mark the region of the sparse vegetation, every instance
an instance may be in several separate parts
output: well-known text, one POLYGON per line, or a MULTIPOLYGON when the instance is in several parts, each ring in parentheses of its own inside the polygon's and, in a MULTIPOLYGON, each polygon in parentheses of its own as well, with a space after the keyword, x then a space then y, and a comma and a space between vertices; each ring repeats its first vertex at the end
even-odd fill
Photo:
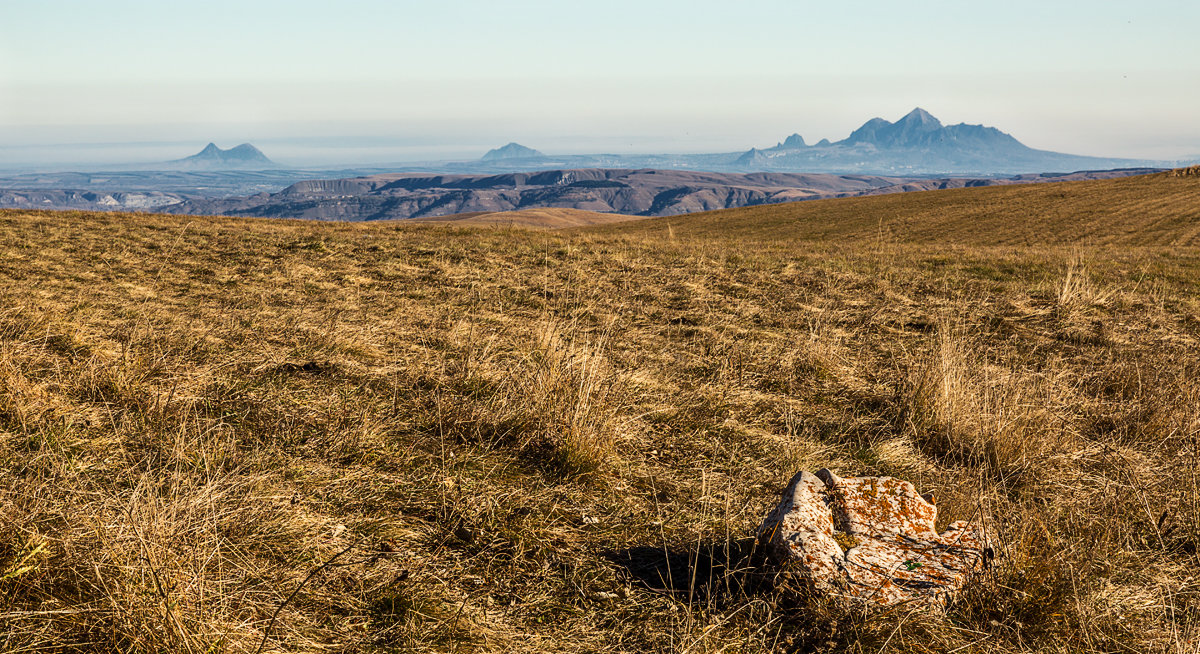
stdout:
POLYGON ((0 649, 7 651, 531 651, 726 652, 788 651, 1195 652, 1200 641, 1200 267, 1195 210, 1194 178, 1159 176, 1134 180, 959 191, 827 203, 829 223, 804 233, 793 212, 821 216, 818 203, 740 210, 728 232, 708 228, 714 218, 655 220, 570 233, 412 224, 341 224, 113 214, 0 212, 0 649), (983 517, 1000 542, 997 565, 943 614, 867 612, 814 596, 761 564, 752 533, 793 471, 822 467, 844 474, 900 474, 938 497, 942 521, 983 517), (1038 202, 1086 204, 1101 191, 1117 209, 1073 240, 1035 218, 992 234, 969 223, 991 203, 1037 216, 1038 202), (928 218, 956 242, 943 245, 932 227, 880 228, 879 208, 928 218), (967 213, 939 214, 963 198, 973 198, 967 213), (1140 216, 1156 216, 1146 229, 1122 231, 1140 216))
POLYGON ((966 464, 1011 486, 1026 480, 1037 483, 1055 454, 1072 450, 1076 442, 1075 434, 1062 417, 1069 392, 1057 392, 1053 371, 1036 373, 1007 369, 970 350, 973 338, 967 331, 942 324, 929 351, 912 371, 900 415, 904 421, 897 431, 910 430, 926 454, 942 462, 966 464))

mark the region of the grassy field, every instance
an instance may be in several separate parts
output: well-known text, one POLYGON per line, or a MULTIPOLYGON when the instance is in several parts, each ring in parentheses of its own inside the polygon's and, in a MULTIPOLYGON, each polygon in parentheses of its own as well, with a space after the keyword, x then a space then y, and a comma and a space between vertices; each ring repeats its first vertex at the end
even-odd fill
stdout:
POLYGON ((603 213, 567 208, 531 208, 516 211, 467 213, 421 219, 417 222, 446 223, 453 223, 457 226, 480 226, 484 225, 509 228, 518 227, 541 229, 563 229, 573 227, 584 227, 614 223, 626 222, 639 218, 621 214, 603 213))
POLYGON ((630 652, 1196 652, 1200 647, 1200 199, 1200 178, 1155 176, 1097 182, 976 189, 773 206, 559 232, 397 223, 345 224, 117 214, 0 212, 0 651, 241 652, 277 651, 630 652), (1000 536, 997 564, 941 615, 905 608, 873 613, 817 597, 763 563, 752 547, 755 528, 794 471, 823 467, 843 475, 890 474, 937 494, 941 521, 982 518, 1000 536))

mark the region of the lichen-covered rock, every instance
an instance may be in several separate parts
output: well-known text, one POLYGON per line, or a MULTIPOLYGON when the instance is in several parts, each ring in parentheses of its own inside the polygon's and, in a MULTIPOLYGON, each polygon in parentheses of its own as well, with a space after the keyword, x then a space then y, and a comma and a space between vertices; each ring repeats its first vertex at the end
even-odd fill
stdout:
POLYGON ((778 506, 765 519, 757 534, 775 558, 790 563, 820 590, 883 605, 918 602, 941 605, 962 586, 969 574, 983 568, 991 553, 981 525, 959 521, 940 534, 935 529, 937 510, 933 503, 919 495, 911 483, 889 477, 839 478, 827 469, 815 473, 801 472, 791 480, 778 506))

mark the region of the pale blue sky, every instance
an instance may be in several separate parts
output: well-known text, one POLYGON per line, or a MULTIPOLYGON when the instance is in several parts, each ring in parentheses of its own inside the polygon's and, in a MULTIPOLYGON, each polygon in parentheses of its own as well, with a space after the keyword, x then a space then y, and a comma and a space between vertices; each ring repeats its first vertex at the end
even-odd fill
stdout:
POLYGON ((873 115, 895 119, 919 104, 947 122, 984 123, 1002 128, 1034 147, 1087 154, 1170 158, 1200 153, 1200 4, 1194 0, 946 2, 748 0, 725 2, 659 0, 582 2, 444 0, 440 2, 267 0, 180 2, 137 0, 0 0, 5 28, 0 43, 0 146, 19 149, 58 143, 162 142, 183 147, 192 142, 253 140, 294 148, 354 149, 385 159, 478 156, 477 149, 516 140, 549 152, 735 150, 771 144, 796 131, 810 141, 841 138, 873 115))

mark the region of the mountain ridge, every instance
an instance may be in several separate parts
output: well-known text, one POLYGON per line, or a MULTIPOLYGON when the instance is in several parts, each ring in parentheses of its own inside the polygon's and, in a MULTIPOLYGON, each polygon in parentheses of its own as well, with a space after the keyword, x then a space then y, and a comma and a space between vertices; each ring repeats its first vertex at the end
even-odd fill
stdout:
POLYGON ((300 181, 276 193, 230 198, 190 198, 158 210, 169 213, 279 217, 347 221, 425 219, 463 213, 492 213, 539 208, 575 209, 592 212, 648 216, 676 215, 710 210, 828 198, 954 188, 1100 178, 1151 172, 1147 170, 1081 172, 1067 175, 1042 174, 1005 178, 938 178, 760 172, 752 173, 712 173, 695 170, 594 169, 563 169, 483 175, 401 173, 332 180, 300 181))
POLYGON ((1074 155, 1032 148, 997 127, 962 122, 948 126, 924 108, 918 106, 894 122, 878 117, 872 118, 838 141, 823 138, 811 145, 797 132, 770 146, 732 152, 685 154, 584 154, 548 156, 514 142, 491 151, 479 160, 447 164, 455 172, 506 172, 552 168, 643 168, 689 170, 729 173, 759 172, 904 176, 1008 176, 1022 174, 1136 168, 1170 168, 1186 162, 1074 155))
POLYGON ((855 169, 883 174, 906 172, 913 174, 1004 174, 1144 166, 1151 162, 1083 156, 1033 149, 996 127, 963 123, 946 125, 925 109, 917 107, 895 122, 878 117, 868 120, 842 140, 832 142, 825 138, 811 146, 804 145, 803 137, 796 133, 774 147, 763 149, 751 148, 733 161, 733 166, 745 169, 801 170, 817 172, 850 172, 855 169))
POLYGON ((785 150, 809 147, 813 148, 869 144, 881 149, 890 149, 934 146, 948 142, 979 141, 1011 147, 1016 146, 1032 150, 1010 135, 994 127, 963 123, 945 125, 930 113, 918 107, 894 123, 879 117, 870 119, 844 139, 832 143, 826 138, 811 146, 806 146, 803 137, 796 133, 769 150, 785 150))

